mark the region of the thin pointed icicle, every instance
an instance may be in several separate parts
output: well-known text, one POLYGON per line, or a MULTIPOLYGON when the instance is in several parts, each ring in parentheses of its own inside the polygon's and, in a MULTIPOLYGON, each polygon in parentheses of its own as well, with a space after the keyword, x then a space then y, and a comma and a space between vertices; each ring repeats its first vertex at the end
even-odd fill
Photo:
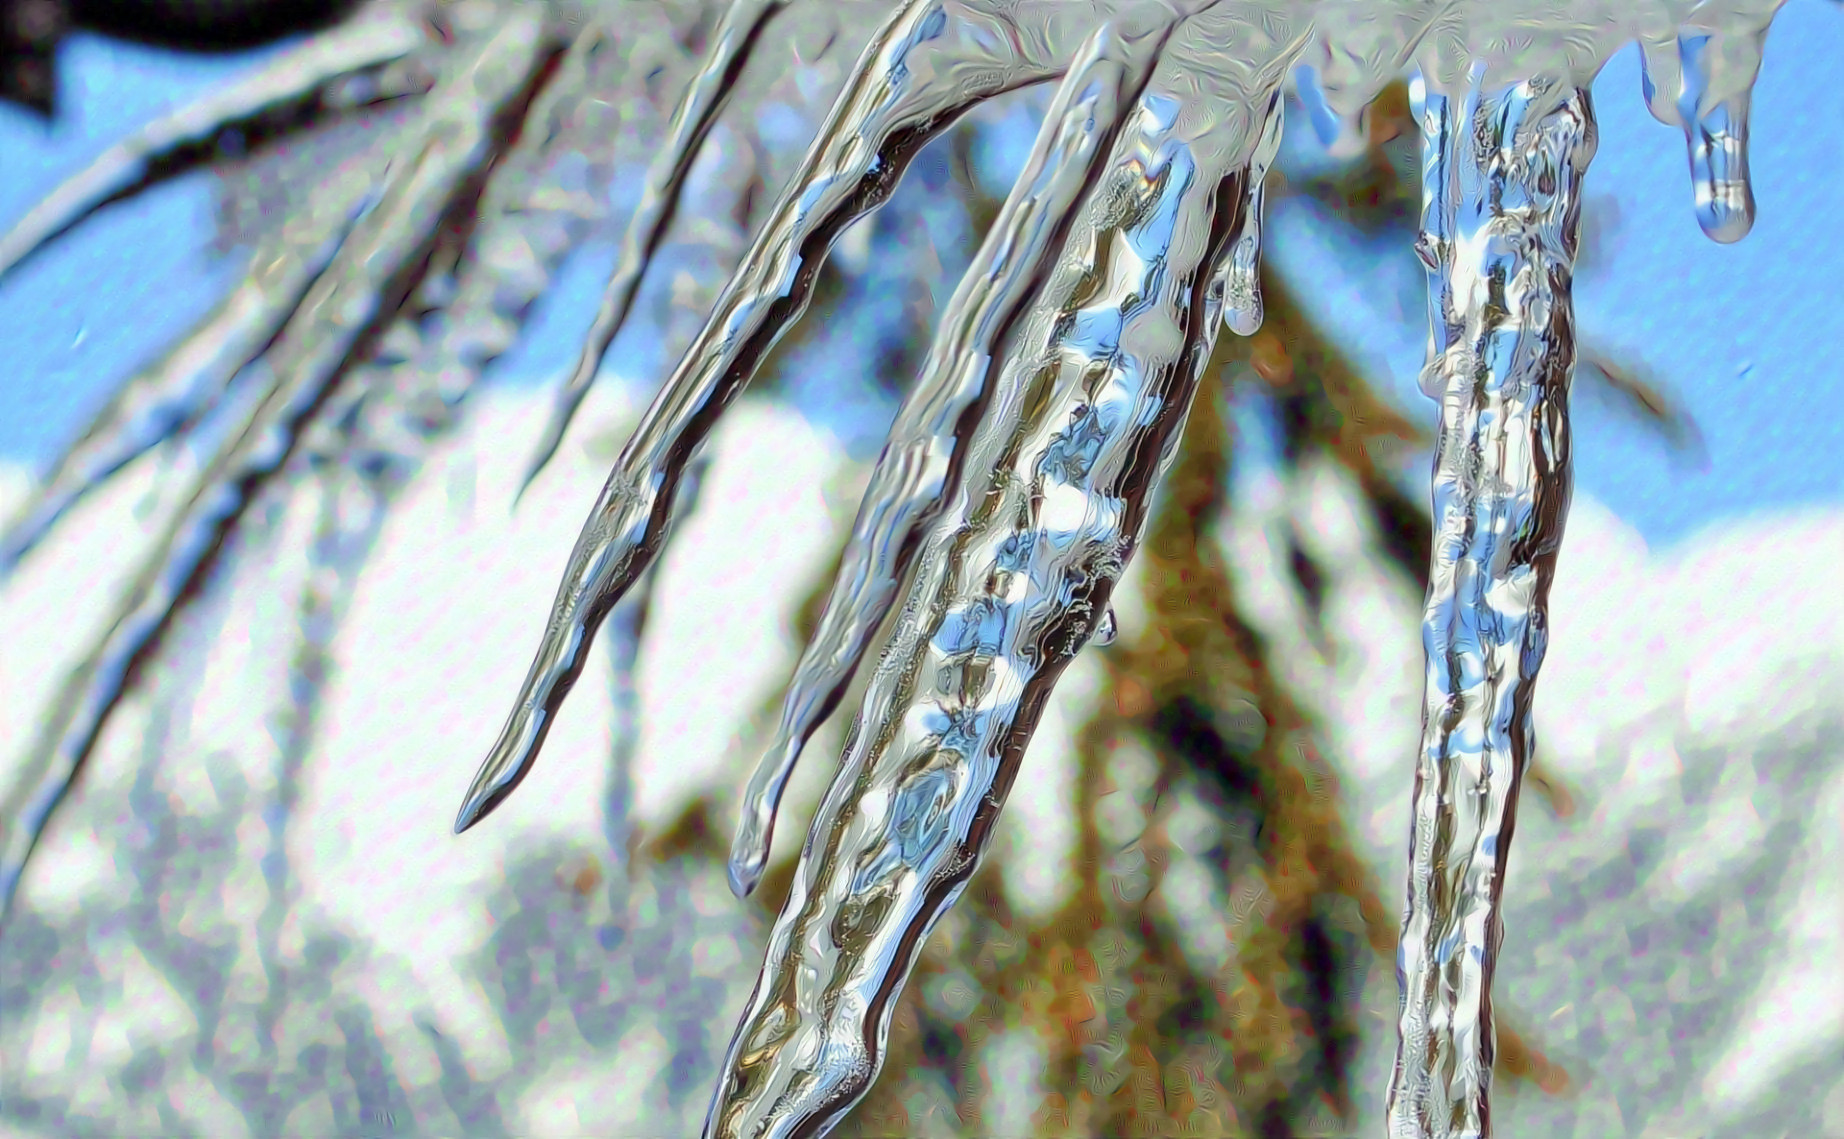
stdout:
POLYGON ((458 191, 492 156, 489 126, 508 101, 527 89, 546 57, 541 10, 516 8, 477 49, 456 61, 457 69, 426 106, 428 121, 403 173, 386 175, 387 190, 340 250, 268 355, 275 381, 244 408, 216 454, 192 482, 119 601, 107 630, 67 678, 16 782, 0 805, 0 919, 4 918, 38 838, 79 774, 138 665, 152 652, 181 601, 209 566, 258 485, 285 462, 302 427, 339 377, 361 335, 376 324, 419 252, 427 250, 458 191))
MULTIPOLYGON (((461 325, 462 335, 429 335, 414 359, 388 363, 376 357, 341 380, 337 402, 323 406, 298 448, 319 479, 323 501, 321 522, 309 556, 315 572, 308 582, 312 603, 304 601, 299 661, 323 660, 391 506, 424 458, 453 428, 457 417, 433 412, 459 401, 486 361, 505 344, 480 328, 506 322, 503 310, 526 311, 533 294, 507 285, 506 275, 482 264, 481 252, 506 235, 553 228, 556 211, 534 203, 534 173, 552 154, 579 152, 583 140, 558 122, 585 93, 587 59, 602 41, 600 29, 581 29, 526 114, 510 150, 494 162, 494 173, 471 212, 472 237, 452 297, 438 315, 450 331, 461 325), (350 391, 352 404, 341 406, 350 391)), ((325 676, 311 667, 295 679, 290 697, 295 734, 309 728, 325 676)), ((562 235, 553 233, 533 260, 553 264, 566 245, 562 235)), ((396 326, 432 323, 429 314, 416 310, 395 317, 396 326)))
POLYGON ((1133 29, 1104 24, 1080 50, 1046 114, 1031 156, 942 317, 928 357, 898 413, 865 493, 832 590, 785 696, 777 732, 746 785, 729 863, 729 883, 739 898, 753 891, 767 862, 780 795, 803 747, 835 707, 896 595, 919 536, 957 483, 965 439, 987 392, 999 346, 1040 283, 1092 179, 1108 156, 1111 139, 1135 100, 1178 13, 1172 12, 1152 28, 1133 29))
POLYGON ((687 173, 741 73, 765 25, 788 4, 788 0, 733 0, 710 37, 705 57, 674 112, 666 136, 646 171, 640 199, 627 225, 620 254, 572 374, 558 390, 554 407, 516 497, 520 497, 550 461, 596 376, 602 360, 627 317, 642 278, 674 216, 687 173))
POLYGON ((1547 601, 1570 495, 1570 444, 1566 401, 1575 355, 1570 287, 1579 231, 1581 180, 1597 144, 1589 93, 1562 78, 1484 89, 1476 66, 1470 86, 1450 93, 1415 83, 1423 129, 1424 215, 1419 249, 1428 267, 1431 344, 1422 385, 1442 403, 1434 475, 1435 540, 1423 629, 1427 663, 1422 750, 1416 768, 1407 909, 1396 963, 1401 990, 1399 1044, 1386 1110, 1391 1139, 1482 1139, 1490 1133, 1489 1091, 1495 1051, 1491 986, 1502 930, 1498 904, 1515 823, 1520 782, 1534 750, 1531 698, 1548 637, 1547 601))
POLYGON ((657 555, 684 467, 777 339, 800 318, 825 255, 842 230, 886 201, 913 155, 967 110, 990 97, 1060 75, 1067 57, 1045 27, 1096 13, 1099 7, 1054 0, 907 0, 880 29, 829 113, 825 124, 700 332, 626 444, 572 551, 536 655, 508 721, 470 786, 456 820, 455 833, 465 832, 511 794, 529 770, 559 709, 582 671, 586 652, 601 622, 657 555))
POLYGON ((221 399, 234 376, 257 359, 332 260, 354 224, 372 206, 371 178, 341 178, 335 187, 347 200, 358 199, 357 208, 331 226, 305 221, 291 230, 305 229, 319 236, 318 248, 290 248, 301 243, 288 236, 259 248, 242 283, 196 328, 156 364, 125 381, 75 442, 64 452, 16 512, 0 539, 0 574, 4 574, 35 547, 71 507, 135 459, 199 422, 221 399))
POLYGON ((105 204, 134 189, 178 149, 208 141, 223 128, 284 104, 312 97, 332 81, 361 70, 379 67, 402 58, 427 41, 424 32, 412 21, 395 14, 384 18, 362 19, 311 38, 255 74, 156 121, 105 151, 93 163, 58 187, 0 237, 0 277, 105 204))
MULTIPOLYGON (((601 140, 598 124, 580 112, 585 102, 602 96, 592 89, 592 71, 608 42, 606 28, 580 27, 523 116, 509 151, 494 160, 491 175, 469 217, 470 235, 439 308, 432 312, 412 311, 397 318, 386 338, 405 333, 402 352, 376 354, 343 382, 333 405, 318 417, 318 433, 347 421, 346 408, 356 411, 358 434, 371 436, 357 451, 340 454, 338 461, 370 463, 382 452, 398 467, 418 464, 479 380, 484 368, 512 345, 533 304, 551 282, 555 267, 572 243, 584 218, 580 205, 547 187, 547 176, 560 161, 572 164, 601 140)), ((329 455, 344 445, 336 438, 320 451, 329 455)))
POLYGON ((1008 350, 991 406, 972 438, 964 483, 926 537, 898 628, 867 692, 841 768, 816 814, 785 906, 772 931, 761 974, 732 1040, 705 1126, 705 1139, 782 1139, 823 1134, 864 1095, 878 1074, 896 1001, 928 933, 976 872, 1044 704, 1064 667, 1088 641, 1144 528, 1153 486, 1172 455, 1221 319, 1221 265, 1247 199, 1247 166, 1305 31, 1303 15, 1249 19, 1251 5, 1223 3, 1179 28, 1019 335, 1008 350))

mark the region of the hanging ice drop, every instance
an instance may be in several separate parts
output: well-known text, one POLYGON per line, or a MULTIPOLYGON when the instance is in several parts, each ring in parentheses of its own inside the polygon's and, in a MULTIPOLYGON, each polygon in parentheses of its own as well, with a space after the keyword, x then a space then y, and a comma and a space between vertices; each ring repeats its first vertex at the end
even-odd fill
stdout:
POLYGON ((1750 90, 1760 60, 1760 36, 1740 37, 1686 33, 1679 35, 1682 87, 1676 107, 1686 135, 1698 223, 1711 239, 1725 243, 1739 241, 1753 227, 1754 205, 1747 151, 1750 90))
POLYGON ((1260 329, 1264 316, 1260 282, 1261 229, 1264 209, 1266 175, 1279 149, 1281 120, 1275 116, 1269 120, 1252 161, 1246 202, 1242 211, 1240 224, 1222 269, 1224 321, 1236 335, 1250 336, 1260 329))
POLYGON ((1697 11, 1691 24, 1668 29, 1650 27, 1641 42, 1643 93, 1649 109, 1660 122, 1681 128, 1685 134, 1698 224, 1711 239, 1728 244, 1742 239, 1753 226, 1754 202, 1748 159, 1748 136, 1752 86, 1758 74, 1769 23, 1781 4, 1778 0, 1741 6, 1734 10, 1697 11))

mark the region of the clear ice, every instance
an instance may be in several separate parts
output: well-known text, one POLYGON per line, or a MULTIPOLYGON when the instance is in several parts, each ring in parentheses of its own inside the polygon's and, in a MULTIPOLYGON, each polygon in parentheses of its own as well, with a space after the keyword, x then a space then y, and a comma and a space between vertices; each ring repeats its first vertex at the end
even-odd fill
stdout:
POLYGON ((888 198, 910 158, 961 114, 982 100, 1054 76, 1061 71, 1055 49, 1083 14, 1053 0, 1032 4, 908 0, 880 28, 818 136, 699 334, 623 449, 570 559, 540 648, 502 735, 475 777, 455 823, 464 832, 514 789, 528 771, 562 702, 580 675, 596 628, 662 549, 678 483, 686 463, 767 352, 802 314, 823 258, 843 230, 888 198))
POLYGON ((817 814, 787 903, 773 930, 763 972, 735 1034, 706 1127, 706 1136, 790 1136, 823 1132, 867 1091, 881 1064, 894 998, 922 943, 976 870, 1051 685, 1102 622, 1109 596, 1141 535, 1153 485, 1174 451, 1200 371, 1221 321, 1223 282, 1217 270, 1250 198, 1250 161, 1280 104, 1278 83, 1301 28, 1286 21, 1242 24, 1225 4, 1181 26, 1117 133, 1104 168, 1093 178, 1074 168, 1086 191, 1060 261, 1042 283, 1019 335, 1005 354, 988 413, 968 442, 965 478, 924 533, 903 617, 868 688, 838 775, 817 814), (1186 95, 1200 87, 1222 113, 1188 115, 1186 95), (1247 70, 1223 68, 1216 52, 1226 46, 1247 70))
MULTIPOLYGON (((707 1119, 707 1137, 823 1134, 866 1092, 878 1070, 892 1002, 929 931, 975 870, 1048 688, 1076 650, 1104 630, 1107 595, 1127 561, 1219 320, 1244 336, 1258 329, 1261 183, 1277 145, 1283 80, 1304 65, 1332 144, 1362 132, 1362 112, 1383 82, 1414 58, 1425 140, 1422 257, 1430 273, 1430 350, 1423 388, 1443 406, 1434 480, 1437 525, 1425 634, 1429 663, 1424 750, 1416 771, 1409 900, 1398 964, 1403 1001, 1388 1116, 1392 1136, 1488 1135, 1497 901, 1531 743, 1530 696, 1545 644, 1547 591, 1569 498, 1567 391, 1575 357, 1569 292, 1581 185, 1595 142, 1585 85, 1613 49, 1636 37, 1646 46, 1648 103, 1687 133, 1699 224, 1717 241, 1739 239, 1753 217, 1745 161, 1747 94, 1773 5, 1725 13, 1687 5, 1560 15, 1475 4, 1357 5, 1335 1, 1316 6, 1206 3, 1193 13, 1153 4, 1179 26, 1127 120, 1115 127, 1096 70, 1108 67, 1119 99, 1133 65, 1110 58, 1130 38, 1107 25, 1074 56, 1029 163, 948 310, 874 474, 817 631, 798 664, 774 740, 746 788, 731 863, 732 888, 745 895, 761 877, 780 793, 805 741, 836 704, 908 575, 906 598, 807 844, 707 1119), (1091 173, 1086 155, 1112 140, 1105 171, 1091 173)), ((753 364, 752 353, 724 352, 747 330, 768 341, 799 314, 800 278, 788 279, 780 319, 743 326, 753 265, 787 258, 798 241, 788 224, 769 228, 620 463, 580 542, 517 712, 469 793, 458 830, 478 819, 528 768, 595 626, 656 550, 676 471, 753 364)), ((851 92, 904 79, 907 53, 947 22, 954 6, 913 4, 899 11, 864 59, 781 207, 821 193, 824 146, 879 122, 851 92)), ((816 226, 810 265, 839 228, 816 226)))
MULTIPOLYGON (((1215 335, 1259 329, 1262 190, 1291 80, 1332 150, 1363 145, 1366 109, 1382 87, 1412 65, 1424 139, 1421 256, 1429 274, 1429 347, 1422 388, 1441 405, 1424 639, 1428 670, 1398 971, 1402 997, 1387 1123, 1394 1138, 1489 1135, 1498 902, 1533 735, 1530 713, 1569 490, 1568 392, 1576 355, 1570 295, 1582 180, 1596 143, 1587 85, 1613 51, 1637 40, 1650 112, 1685 133, 1695 217, 1713 240, 1738 241, 1754 219, 1747 160, 1749 97, 1778 0, 1604 0, 1564 6, 1521 0, 906 0, 891 6, 713 310, 622 452, 578 540, 514 711, 467 793, 455 829, 475 825, 527 774, 600 626, 629 592, 612 644, 622 714, 633 716, 632 671, 649 572, 694 483, 699 446, 765 356, 803 314, 819 268, 842 231, 887 201, 914 155, 970 108, 1012 89, 1061 81, 1032 156, 945 313, 873 476, 821 619, 785 696, 777 734, 746 789, 730 874, 739 895, 758 882, 787 773, 888 625, 836 776, 816 816, 706 1117, 707 1138, 824 1135, 877 1079, 893 1008, 921 945, 977 869, 1050 689, 1076 652, 1114 636, 1109 596, 1135 549, 1215 335)), ((331 475, 304 636, 322 647, 393 482, 450 420, 484 362, 504 351, 570 231, 521 179, 542 159, 599 149, 596 119, 557 111, 601 57, 600 33, 516 4, 434 53, 407 6, 380 0, 367 16, 112 150, 0 238, 0 273, 230 126, 307 102, 420 100, 350 178, 338 179, 259 253, 250 278, 189 340, 124 386, 7 532, 6 557, 20 558, 78 497, 161 441, 216 418, 215 451, 161 517, 142 569, 60 696, 16 791, 0 807, 0 911, 130 680, 261 486, 298 447, 321 465, 366 471, 362 509, 331 475), (477 223, 499 275, 434 272, 444 218, 479 205, 477 223), (387 322, 413 287, 442 317, 422 330, 387 322), (501 115, 524 109, 540 122, 507 149, 501 115), (431 83, 399 65, 427 54, 444 59, 431 83), (384 330, 369 360, 354 347, 384 330)), ((530 473, 553 452, 632 305, 700 152, 768 28, 828 12, 856 36, 832 0, 731 0, 647 170, 614 276, 530 473)))
POLYGON ((784 700, 776 733, 745 789, 729 870, 733 890, 742 897, 754 890, 767 860, 779 798, 800 752, 821 722, 833 712, 875 632, 886 617, 926 527, 957 486, 966 452, 962 438, 987 400, 999 349, 1067 232, 1081 192, 1107 152, 1106 145, 1121 116, 1126 114, 1174 20, 1166 19, 1137 35, 1105 22, 1078 52, 1020 177, 943 316, 935 341, 889 432, 843 555, 839 574, 784 700))
POLYGON ((444 82, 466 91, 464 97, 432 102, 418 146, 398 160, 406 164, 357 223, 269 350, 267 380, 243 398, 225 432, 225 440, 156 525, 152 552, 117 601, 105 634, 66 679, 19 781, 0 808, 0 911, 9 906, 27 861, 50 815, 68 791, 140 662, 155 643, 193 583, 205 572, 263 476, 279 467, 343 370, 353 342, 381 312, 401 299, 389 297, 401 265, 432 240, 454 190, 487 158, 490 118, 523 92, 547 55, 547 39, 536 13, 517 14, 455 63, 444 82))
POLYGON ((558 390, 556 405, 525 477, 527 486, 549 462, 594 379, 606 352, 630 312, 645 268, 656 252, 672 218, 689 168, 731 91, 764 24, 786 6, 787 0, 734 0, 712 33, 704 62, 675 109, 665 140, 647 169, 641 199, 627 225, 621 253, 573 372, 558 390))
POLYGON ((1497 903, 1515 822, 1519 785, 1534 752, 1531 693, 1547 644, 1547 602, 1570 495, 1568 389, 1574 363, 1570 285, 1578 238, 1581 181, 1595 149, 1595 126, 1587 91, 1564 78, 1531 80, 1482 91, 1478 67, 1467 86, 1450 93, 1415 84, 1424 133, 1424 214, 1419 248, 1428 268, 1432 344, 1422 383, 1442 402, 1433 485, 1435 536, 1423 629, 1427 665, 1422 752, 1416 767, 1408 903, 1396 968, 1404 999, 1387 1117, 1394 1136, 1472 1136, 1489 1134, 1488 1094, 1493 1058, 1491 979, 1501 930, 1497 903))

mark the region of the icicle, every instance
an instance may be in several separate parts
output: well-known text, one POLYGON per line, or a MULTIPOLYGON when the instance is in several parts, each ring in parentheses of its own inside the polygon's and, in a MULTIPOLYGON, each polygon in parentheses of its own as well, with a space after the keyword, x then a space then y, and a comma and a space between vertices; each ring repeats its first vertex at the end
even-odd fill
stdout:
POLYGON ((290 908, 298 901, 300 890, 289 855, 288 832, 303 790, 303 775, 320 723, 323 690, 333 667, 332 644, 353 598, 362 566, 383 530, 389 505, 386 495, 354 466, 329 464, 316 472, 320 499, 319 521, 307 555, 309 568, 296 609, 298 639, 290 656, 289 678, 282 706, 271 715, 272 737, 277 747, 274 807, 260 812, 269 834, 262 866, 269 896, 256 922, 257 950, 265 969, 282 970, 281 936, 290 908))
POLYGON ((1178 13, 1169 11, 1156 27, 1136 30, 1104 24, 1081 49, 1043 120, 1032 154, 947 308, 924 366, 899 411, 862 501, 837 577, 783 702, 778 730, 745 789, 729 865, 730 885, 740 898, 754 890, 767 859, 780 797, 802 748, 835 706, 891 606, 921 534, 956 485, 972 416, 983 404, 999 345, 1039 284, 1123 116, 1129 112, 1178 13))
MULTIPOLYGON (((802 163, 703 328, 625 446, 571 554, 540 645, 507 723, 470 787, 454 826, 458 834, 475 824, 516 788, 541 747, 552 720, 582 670, 585 652, 602 620, 651 562, 662 538, 683 467, 774 342, 800 317, 825 254, 842 230, 886 200, 912 156, 967 109, 997 94, 1056 76, 1062 68, 1056 38, 1018 25, 1034 6, 997 0, 958 4, 943 0, 909 0, 879 30, 802 163)), ((1042 6, 1058 16, 1076 6, 1049 0, 1042 6)))
MULTIPOLYGON (((590 90, 590 71, 606 42, 604 28, 580 28, 528 110, 510 151, 496 162, 471 220, 474 232, 455 272, 452 294, 436 313, 407 312, 392 329, 410 343, 402 355, 379 352, 356 372, 317 420, 321 426, 345 421, 343 401, 355 404, 362 449, 387 450, 399 466, 418 464, 491 361, 507 350, 584 220, 579 204, 549 191, 544 180, 550 163, 577 158, 599 141, 597 125, 578 113, 585 101, 599 97, 590 90), (520 265, 516 273, 504 268, 509 259, 520 265)), ((320 449, 329 453, 344 445, 337 441, 320 449)))
POLYGON ((666 136, 646 172, 641 197, 626 230, 620 255, 574 370, 557 393, 555 405, 519 491, 520 496, 551 459, 594 380, 602 360, 629 313, 641 279, 673 217, 686 176, 704 140, 737 81, 764 26, 787 5, 787 0, 732 0, 711 36, 704 60, 674 112, 666 136))
POLYGON ((774 927, 760 978, 732 1041, 705 1129, 706 1139, 763 1139, 823 1134, 863 1095, 877 1075, 894 1005, 924 939, 976 871, 1049 690, 1091 631, 1142 531, 1151 487, 1171 455, 1221 318, 1220 266, 1247 199, 1247 167, 1294 52, 1286 16, 1254 20, 1245 6, 1223 4, 1182 27, 1093 189, 1053 273, 1004 361, 991 405, 971 439, 963 484, 925 537, 899 627, 869 687, 843 763, 813 823, 786 906, 774 927), (1191 114, 1200 86, 1215 113, 1191 114))
POLYGON ((1767 29, 1784 0, 1752 0, 1718 11, 1694 11, 1692 21, 1715 17, 1720 27, 1668 26, 1665 13, 1650 9, 1640 14, 1638 32, 1642 56, 1642 91, 1649 110, 1664 125, 1680 127, 1686 135, 1697 220, 1709 237, 1724 244, 1738 241, 1753 227, 1754 203, 1748 167, 1747 144, 1751 89, 1759 71, 1767 29))
POLYGON ((151 124, 111 148, 47 196, 0 239, 0 277, 55 237, 69 230, 100 207, 133 191, 168 166, 176 153, 209 140, 227 127, 289 103, 314 97, 333 80, 399 60, 424 43, 426 37, 416 24, 395 15, 358 21, 311 38, 259 72, 151 124))
POLYGON ((296 434, 339 376, 360 336, 379 321, 391 290, 419 250, 426 250, 457 191, 491 156, 489 125, 507 101, 525 90, 545 58, 541 12, 515 10, 479 48, 460 59, 447 87, 431 95, 422 143, 402 175, 387 175, 383 198, 358 225, 268 356, 275 382, 248 405, 160 532, 99 642, 68 677, 13 790, 0 805, 0 918, 4 915, 39 836, 79 773, 136 667, 152 651, 179 604, 210 563, 258 483, 279 468, 293 447, 296 434))
POLYGON ((1498 902, 1515 823, 1519 783, 1533 751, 1532 690, 1548 642, 1547 599, 1570 493, 1568 389, 1575 353, 1570 285, 1578 238, 1581 180, 1597 142, 1588 92, 1566 80, 1534 79, 1494 90, 1482 87, 1483 66, 1474 64, 1470 86, 1452 95, 1418 79, 1414 86, 1424 137, 1424 215, 1419 250, 1429 270, 1431 344, 1422 385, 1442 402, 1434 479, 1435 540, 1424 623, 1427 671, 1422 750, 1416 770, 1407 908, 1397 963, 1402 995, 1398 1051, 1388 1101, 1389 1134, 1399 1139, 1488 1136, 1489 1088, 1494 1054, 1491 985, 1501 931, 1498 902))
MULTIPOLYGON (((313 744, 335 638, 398 492, 453 425, 452 415, 433 423, 428 404, 443 407, 459 399, 492 352, 482 352, 477 338, 437 336, 427 341, 420 357, 390 366, 374 361, 343 381, 342 388, 361 388, 356 414, 343 415, 332 405, 322 410, 301 446, 320 486, 321 518, 309 555, 310 570, 298 608, 300 631, 285 702, 276 719, 279 750, 276 810, 263 812, 270 831, 264 868, 271 895, 257 924, 259 953, 266 968, 278 969, 280 929, 299 889, 290 882, 286 832, 301 790, 301 772, 313 744)), ((553 210, 535 202, 534 169, 558 153, 577 153, 583 140, 559 128, 560 112, 585 95, 587 58, 602 42, 599 29, 582 29, 532 106, 510 152, 497 163, 474 216, 474 247, 489 246, 507 232, 521 237, 556 220, 553 210)), ((494 318, 496 309, 525 310, 531 296, 503 288, 503 276, 468 261, 442 320, 474 329, 494 318)), ((546 271, 567 246, 561 235, 544 242, 534 255, 546 271)), ((399 325, 424 322, 421 312, 399 316, 399 325)))
POLYGON ((1265 183, 1268 170, 1280 147, 1282 118, 1271 115, 1250 165, 1249 198, 1242 210, 1240 228, 1235 236, 1223 269, 1225 324, 1238 336, 1252 336, 1261 326, 1264 314, 1260 283, 1261 224, 1265 203, 1265 183))
POLYGON ((1754 218, 1754 201, 1749 177, 1747 148, 1750 90, 1760 66, 1764 28, 1757 33, 1740 35, 1680 33, 1678 44, 1681 62, 1677 113, 1686 133, 1698 224, 1709 237, 1721 243, 1736 243, 1750 231, 1754 218))
POLYGON ((257 251, 246 277, 217 309, 159 362, 125 381, 75 442, 60 457, 16 513, 0 540, 0 573, 5 573, 24 557, 77 502, 131 462, 162 443, 184 435, 217 405, 234 377, 261 354, 329 264, 359 218, 372 204, 371 177, 340 179, 333 186, 349 215, 343 219, 308 218, 257 251))

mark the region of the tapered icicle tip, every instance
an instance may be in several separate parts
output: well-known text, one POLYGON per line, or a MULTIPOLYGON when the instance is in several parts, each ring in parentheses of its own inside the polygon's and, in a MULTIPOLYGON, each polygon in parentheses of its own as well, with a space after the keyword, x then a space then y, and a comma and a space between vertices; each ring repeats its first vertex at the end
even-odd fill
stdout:
POLYGON ((739 847, 744 840, 739 833, 737 840, 738 847, 734 847, 727 868, 728 881, 733 895, 740 900, 747 900, 759 885, 765 866, 765 858, 751 857, 739 847))
POLYGON ((555 456, 570 423, 587 389, 583 388, 580 392, 560 391, 551 417, 547 421, 544 432, 535 448, 512 500, 512 510, 516 512, 524 496, 555 456))
POLYGON ((805 740, 784 727, 759 761, 744 792, 727 870, 732 892, 740 899, 746 899, 759 884, 769 856, 778 809, 787 780, 803 749, 805 740))
POLYGON ((471 786, 455 821, 453 834, 462 835, 490 813, 510 794, 512 787, 483 786, 477 778, 475 785, 471 786))
POLYGON ((727 867, 728 880, 733 894, 739 899, 747 899, 759 884, 765 868, 773 827, 773 810, 762 811, 760 803, 744 802, 727 867))
POLYGON ((482 799, 478 799, 471 788, 470 792, 455 820, 453 831, 455 835, 462 835, 490 811, 492 804, 482 799))
POLYGON ((482 820, 511 795, 529 772, 542 741, 542 732, 530 727, 541 719, 530 714, 523 701, 470 785, 455 821, 454 834, 460 835, 482 820))
POLYGON ((508 513, 516 514, 524 495, 534 483, 543 466, 548 462, 550 455, 546 454, 535 460, 533 464, 527 471, 512 497, 508 513))

